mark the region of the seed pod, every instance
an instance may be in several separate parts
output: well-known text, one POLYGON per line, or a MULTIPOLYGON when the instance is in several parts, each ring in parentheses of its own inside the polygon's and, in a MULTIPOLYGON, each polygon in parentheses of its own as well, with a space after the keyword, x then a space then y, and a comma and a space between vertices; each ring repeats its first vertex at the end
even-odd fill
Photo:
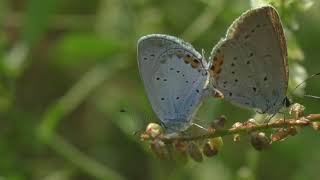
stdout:
POLYGON ((270 142, 269 138, 264 134, 266 133, 260 132, 252 132, 250 135, 251 139, 251 143, 254 148, 259 151, 263 150, 269 147, 270 143, 270 142))
POLYGON ((187 151, 188 155, 195 161, 198 162, 202 162, 203 160, 203 156, 198 146, 193 142, 191 142, 188 146, 187 151))

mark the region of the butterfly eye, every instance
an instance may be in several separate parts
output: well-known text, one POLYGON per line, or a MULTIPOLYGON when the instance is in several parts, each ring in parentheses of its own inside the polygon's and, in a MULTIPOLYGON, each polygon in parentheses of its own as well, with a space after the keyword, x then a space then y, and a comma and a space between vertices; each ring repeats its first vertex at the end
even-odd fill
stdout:
POLYGON ((285 107, 288 107, 292 105, 294 103, 287 97, 285 97, 283 101, 283 105, 285 105, 285 107))

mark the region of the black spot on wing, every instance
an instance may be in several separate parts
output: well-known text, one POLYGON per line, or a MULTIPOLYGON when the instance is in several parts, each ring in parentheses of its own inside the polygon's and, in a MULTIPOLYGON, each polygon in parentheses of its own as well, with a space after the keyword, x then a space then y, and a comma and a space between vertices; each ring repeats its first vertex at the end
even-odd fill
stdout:
POLYGON ((264 78, 264 81, 267 81, 268 79, 266 75, 264 78))

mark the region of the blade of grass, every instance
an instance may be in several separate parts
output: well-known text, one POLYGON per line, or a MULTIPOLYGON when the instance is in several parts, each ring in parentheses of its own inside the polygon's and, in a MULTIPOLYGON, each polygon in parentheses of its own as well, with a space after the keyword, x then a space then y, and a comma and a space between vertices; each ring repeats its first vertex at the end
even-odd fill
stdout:
POLYGON ((49 107, 45 113, 42 121, 38 129, 38 136, 42 142, 46 144, 63 157, 73 163, 78 167, 89 174, 99 179, 114 179, 119 180, 124 179, 118 173, 107 167, 95 161, 82 153, 58 135, 55 132, 56 127, 63 117, 71 112, 92 93, 93 89, 94 90, 106 80, 116 73, 120 69, 125 67, 126 63, 122 61, 116 58, 103 65, 99 64, 94 67, 89 71, 63 96, 55 103, 50 107, 49 107))
POLYGON ((85 74, 66 94, 59 99, 50 107, 47 110, 44 114, 43 120, 39 127, 39 136, 42 140, 46 141, 50 140, 59 122, 65 116, 71 112, 82 102, 88 97, 93 90, 94 90, 106 80, 116 73, 121 68, 125 67, 125 63, 117 58, 115 60, 109 61, 105 65, 99 64, 97 65, 85 74))
POLYGON ((62 156, 69 161, 73 163, 82 170, 87 173, 98 179, 106 179, 119 180, 123 180, 124 178, 118 174, 118 173, 111 169, 96 162, 73 146, 67 142, 60 136, 55 134, 48 143, 47 145, 51 147, 51 148, 62 156))

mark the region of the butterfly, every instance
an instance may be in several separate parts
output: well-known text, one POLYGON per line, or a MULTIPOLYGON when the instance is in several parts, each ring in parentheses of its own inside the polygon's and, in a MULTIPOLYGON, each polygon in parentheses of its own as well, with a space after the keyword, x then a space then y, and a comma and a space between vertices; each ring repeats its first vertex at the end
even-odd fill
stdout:
POLYGON ((208 64, 200 54, 189 44, 178 38, 172 36, 159 34, 152 34, 140 38, 138 42, 138 49, 137 51, 139 71, 149 100, 154 111, 168 131, 174 132, 186 130, 191 125, 194 114, 199 107, 202 101, 209 93, 207 89, 209 77, 208 68, 208 64))
POLYGON ((215 88, 224 94, 225 99, 232 103, 237 104, 243 107, 253 108, 262 113, 273 114, 278 112, 284 106, 288 107, 292 103, 286 96, 288 85, 288 71, 287 48, 283 28, 277 11, 271 6, 266 6, 247 11, 237 19, 234 22, 229 28, 225 38, 220 41, 212 50, 210 59, 211 63, 209 69, 213 84, 215 88))
POLYGON ((250 10, 241 15, 228 29, 226 37, 219 42, 213 49, 209 58, 209 62, 188 43, 176 37, 162 34, 153 34, 142 37, 138 41, 137 55, 139 71, 149 100, 154 111, 161 121, 164 126, 170 131, 175 132, 184 131, 191 125, 194 115, 204 99, 210 96, 222 93, 226 100, 244 107, 253 108, 259 110, 263 113, 275 113, 285 105, 289 106, 289 101, 286 95, 288 84, 288 72, 286 43, 280 19, 276 10, 270 6, 265 6, 257 9, 250 10))

